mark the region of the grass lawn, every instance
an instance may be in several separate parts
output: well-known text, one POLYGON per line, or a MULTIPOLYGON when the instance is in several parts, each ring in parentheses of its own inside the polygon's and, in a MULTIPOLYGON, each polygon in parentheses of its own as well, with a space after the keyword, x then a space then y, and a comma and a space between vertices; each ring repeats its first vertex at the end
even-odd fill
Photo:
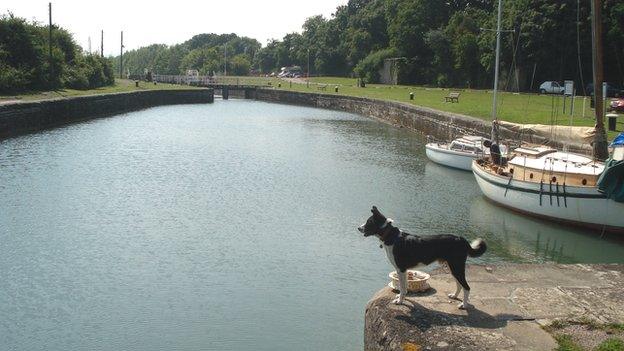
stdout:
MULTIPOLYGON (((492 100, 492 90, 446 89, 409 86, 394 86, 374 84, 367 84, 365 88, 356 87, 356 79, 327 77, 329 78, 313 78, 309 88, 304 84, 293 84, 292 88, 288 85, 282 84, 282 88, 292 89, 298 91, 319 91, 318 84, 327 84, 324 93, 335 94, 334 89, 338 84, 338 94, 343 95, 359 96, 387 100, 399 101, 444 111, 453 112, 488 120, 491 120, 492 100), (460 92, 459 103, 446 103, 444 97, 448 95, 451 90, 460 92), (414 92, 414 100, 409 99, 410 92, 414 92)), ((563 113, 563 97, 554 95, 522 94, 499 92, 498 97, 498 115, 500 119, 517 123, 533 123, 570 125, 590 126, 594 124, 593 111, 589 106, 589 97, 585 102, 585 117, 583 117, 583 97, 576 97, 573 117, 569 115, 571 98, 566 99, 566 114, 563 113)))
MULTIPOLYGON (((430 88, 414 86, 367 84, 365 88, 357 87, 357 80, 352 78, 330 77, 312 77, 309 84, 305 83, 305 78, 294 80, 283 80, 275 78, 264 78, 254 77, 255 84, 272 86, 280 89, 305 92, 320 92, 329 94, 355 96, 396 101, 422 106, 444 111, 458 113, 486 120, 491 120, 492 101, 492 90, 430 88), (451 90, 460 92, 459 103, 447 103, 444 98, 451 90), (409 99, 410 92, 414 92, 414 100, 409 99), (337 85, 338 93, 334 92, 337 85)), ((551 95, 499 92, 497 104, 497 112, 499 119, 515 123, 530 124, 589 126, 595 125, 594 110, 590 108, 590 102, 589 97, 575 97, 574 102, 574 111, 570 116, 571 98, 565 98, 566 107, 564 112, 564 98, 560 95, 551 95)), ((608 132, 609 139, 615 137, 618 133, 608 132)))
POLYGON ((0 95, 0 103, 16 101, 32 101, 79 96, 113 93, 128 92, 146 90, 181 89, 188 89, 193 87, 170 84, 164 84, 160 83, 156 85, 152 83, 142 82, 139 83, 139 88, 135 87, 135 83, 133 80, 123 79, 116 79, 115 84, 116 85, 87 90, 63 89, 62 90, 38 92, 26 93, 18 95, 12 95, 8 96, 4 95, 0 95))

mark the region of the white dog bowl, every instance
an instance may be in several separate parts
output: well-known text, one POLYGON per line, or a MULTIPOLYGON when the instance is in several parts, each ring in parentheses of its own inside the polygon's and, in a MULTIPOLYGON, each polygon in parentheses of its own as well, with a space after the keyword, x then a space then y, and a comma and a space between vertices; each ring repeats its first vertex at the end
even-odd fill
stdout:
MULTIPOLYGON (((428 290, 430 287, 428 280, 430 279, 430 275, 424 272, 419 271, 415 270, 408 270, 407 273, 408 277, 408 281, 407 288, 408 292, 422 292, 428 290)), ((394 290, 399 290, 399 280, 396 271, 393 271, 388 274, 391 280, 388 285, 394 290)))

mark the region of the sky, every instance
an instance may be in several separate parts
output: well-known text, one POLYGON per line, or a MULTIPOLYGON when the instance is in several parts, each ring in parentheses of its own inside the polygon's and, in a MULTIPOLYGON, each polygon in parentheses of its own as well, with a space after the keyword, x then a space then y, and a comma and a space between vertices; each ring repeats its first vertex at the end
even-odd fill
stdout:
MULTIPOLYGON (((53 23, 70 31, 78 44, 87 50, 90 36, 92 51, 98 50, 100 43, 100 31, 104 29, 104 47, 105 55, 119 55, 120 33, 123 29, 125 50, 131 50, 154 43, 173 44, 184 42, 196 34, 205 33, 232 33, 257 39, 264 47, 269 39, 281 39, 286 33, 299 32, 306 18, 320 14, 329 18, 337 6, 346 4, 348 0, 260 0, 246 1, 242 0, 202 1, 181 0, 167 1, 154 1, 110 0, 102 1, 82 0, 52 0, 52 9, 53 23)), ((48 24, 48 0, 1 0, 0 5, 0 14, 12 13, 16 16, 48 24)))

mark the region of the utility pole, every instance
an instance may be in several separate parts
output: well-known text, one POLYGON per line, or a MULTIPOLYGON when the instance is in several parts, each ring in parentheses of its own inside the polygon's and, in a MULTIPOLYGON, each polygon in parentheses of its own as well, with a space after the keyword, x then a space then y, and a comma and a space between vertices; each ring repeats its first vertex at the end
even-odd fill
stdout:
POLYGON ((227 76, 227 44, 224 44, 224 60, 225 58, 224 67, 224 76, 227 76))
POLYGON ((101 30, 101 55, 102 59, 104 57, 104 53, 103 38, 104 37, 103 30, 101 30))
POLYGON ((309 85, 310 69, 310 50, 308 47, 307 52, 307 86, 309 89, 309 85))
POLYGON ((49 6, 49 62, 50 78, 51 80, 53 75, 52 56, 52 5, 50 1, 49 6))
POLYGON ((120 49, 120 66, 119 71, 120 79, 124 78, 123 77, 123 47, 124 49, 123 42, 123 31, 121 31, 121 39, 120 44, 121 42, 120 49))
POLYGON ((595 158, 599 160, 604 160, 608 158, 608 154, 607 141, 603 118, 604 118, 603 93, 603 59, 602 55, 603 51, 602 38, 601 5, 601 0, 591 0, 592 20, 592 40, 593 78, 594 85, 595 113, 596 123, 593 149, 595 158))

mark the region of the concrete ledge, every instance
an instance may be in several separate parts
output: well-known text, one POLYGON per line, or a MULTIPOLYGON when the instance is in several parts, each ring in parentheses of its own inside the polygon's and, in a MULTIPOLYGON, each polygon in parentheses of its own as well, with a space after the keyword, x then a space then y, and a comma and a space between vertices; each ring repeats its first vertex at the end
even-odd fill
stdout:
MULTIPOLYGON (((406 128, 426 135, 430 135, 440 139, 451 139, 458 136, 467 134, 478 135, 489 137, 491 133, 491 122, 464 115, 436 110, 400 102, 348 96, 314 93, 298 92, 270 89, 258 89, 255 96, 258 100, 331 109, 355 113, 371 118, 375 118, 402 128, 406 128)), ((506 139, 519 140, 530 143, 549 145, 556 148, 563 148, 564 145, 560 142, 533 135, 524 134, 520 135, 513 132, 500 129, 501 137, 506 139)), ((580 139, 577 143, 567 145, 570 151, 586 152, 592 149, 580 139)))
POLYGON ((213 89, 181 89, 179 90, 149 90, 126 93, 107 94, 56 99, 32 102, 20 102, 0 105, 0 139, 11 137, 22 134, 41 130, 79 121, 161 105, 201 103, 212 103, 214 99, 213 89))
POLYGON ((447 294, 455 291, 454 279, 442 268, 433 272, 431 282, 432 290, 426 293, 408 296, 406 305, 395 305, 390 302, 396 294, 388 288, 384 288, 375 295, 366 307, 364 341, 366 350, 550 350, 557 346, 555 339, 541 328, 555 320, 575 321, 590 320, 599 323, 623 323, 624 311, 620 304, 624 295, 624 265, 520 265, 478 266, 468 266, 467 279, 471 287, 471 303, 475 306, 464 311, 457 308, 458 302, 448 298, 447 294))

